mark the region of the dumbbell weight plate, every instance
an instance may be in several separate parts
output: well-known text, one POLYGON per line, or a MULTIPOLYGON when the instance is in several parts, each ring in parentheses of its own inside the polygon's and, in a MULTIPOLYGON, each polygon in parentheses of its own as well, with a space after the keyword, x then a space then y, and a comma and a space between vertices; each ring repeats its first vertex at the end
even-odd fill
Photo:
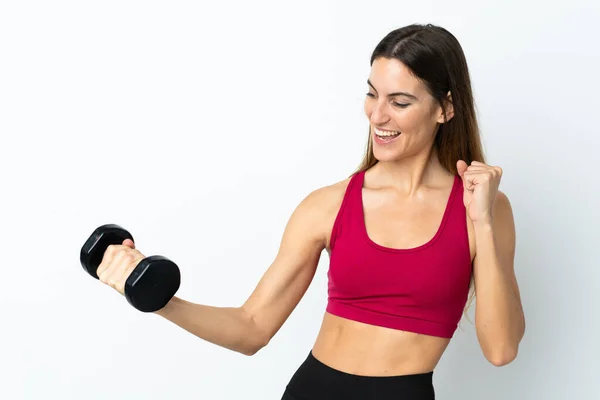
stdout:
POLYGON ((107 224, 99 227, 95 230, 85 243, 81 249, 80 256, 80 261, 83 268, 94 278, 99 279, 97 273, 97 269, 103 259, 104 253, 108 246, 114 244, 118 245, 122 244, 124 240, 129 239, 134 241, 132 235, 127 231, 118 225, 114 224, 107 224), (97 249, 103 249, 100 251, 97 249))
POLYGON ((143 312, 153 312, 162 308, 166 305, 179 289, 181 280, 180 271, 177 265, 165 257, 161 256, 149 256, 141 261, 136 267, 126 281, 125 286, 125 297, 130 304, 137 309, 143 312), (152 292, 151 296, 147 295, 152 292))

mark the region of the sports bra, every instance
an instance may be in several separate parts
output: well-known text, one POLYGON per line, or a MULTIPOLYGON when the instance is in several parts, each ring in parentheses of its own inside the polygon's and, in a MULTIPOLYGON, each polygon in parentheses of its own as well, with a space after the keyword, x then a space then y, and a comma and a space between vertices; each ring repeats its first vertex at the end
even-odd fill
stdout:
POLYGON ((326 312, 340 317, 368 324, 446 338, 452 337, 458 325, 467 300, 472 270, 465 207, 462 201, 462 180, 456 174, 441 222, 434 237, 424 244, 413 248, 403 249, 384 247, 372 241, 368 236, 365 223, 362 193, 365 171, 361 171, 351 177, 333 226, 330 241, 330 263, 328 271, 328 299, 326 312))

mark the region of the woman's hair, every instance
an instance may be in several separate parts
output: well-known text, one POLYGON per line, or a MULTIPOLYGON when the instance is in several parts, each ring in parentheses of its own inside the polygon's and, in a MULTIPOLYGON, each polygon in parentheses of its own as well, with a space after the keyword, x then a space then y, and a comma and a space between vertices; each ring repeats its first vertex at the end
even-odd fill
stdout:
MULTIPOLYGON (((469 166, 472 161, 485 162, 476 114, 468 67, 462 47, 454 35, 444 28, 430 24, 413 24, 392 31, 385 36, 374 49, 370 61, 370 66, 378 58, 396 59, 405 65, 415 77, 425 84, 430 93, 441 106, 445 116, 446 112, 445 102, 450 91, 454 113, 453 118, 440 125, 434 140, 434 144, 440 162, 444 168, 456 175, 457 171, 456 164, 458 160, 464 160, 469 166)), ((355 173, 368 170, 379 162, 374 158, 372 138, 369 129, 367 148, 363 159, 355 173)), ((472 290, 465 311, 465 315, 474 297, 474 291, 472 290)), ((473 277, 470 288, 473 289, 473 277)))

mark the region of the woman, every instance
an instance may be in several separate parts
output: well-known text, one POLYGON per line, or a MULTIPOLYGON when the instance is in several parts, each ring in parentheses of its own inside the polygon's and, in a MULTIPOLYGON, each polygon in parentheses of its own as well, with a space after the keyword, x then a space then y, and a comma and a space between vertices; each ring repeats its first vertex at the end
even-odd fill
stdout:
MULTIPOLYGON (((328 302, 320 331, 311 352, 287 385, 283 399, 293 400, 308 399, 434 399, 433 371, 450 341, 467 304, 471 286, 478 297, 475 326, 482 353, 493 365, 501 366, 513 361, 524 333, 525 322, 514 267, 515 233, 510 202, 498 188, 503 170, 484 164, 467 64, 460 44, 448 30, 430 25, 411 25, 390 32, 374 49, 364 109, 370 125, 366 155, 358 171, 349 178, 310 193, 298 206, 287 223, 277 256, 243 306, 224 308, 190 303, 175 296, 158 314, 208 342, 248 355, 255 354, 270 341, 295 308, 311 282, 323 249, 330 254, 328 302)), ((101 280, 123 294, 124 283, 132 268, 144 257, 129 240, 118 246, 111 246, 97 272, 101 280)))

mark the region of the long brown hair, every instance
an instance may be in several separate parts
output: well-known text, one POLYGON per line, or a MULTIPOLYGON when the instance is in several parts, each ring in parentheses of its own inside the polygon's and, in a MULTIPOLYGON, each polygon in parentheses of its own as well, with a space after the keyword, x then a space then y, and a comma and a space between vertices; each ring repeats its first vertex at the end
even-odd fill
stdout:
MULTIPOLYGON (((430 24, 413 24, 392 31, 385 36, 374 49, 370 61, 371 66, 376 59, 381 57, 398 60, 408 67, 414 76, 423 82, 431 94, 441 106, 445 116, 446 112, 445 102, 450 91, 454 112, 453 118, 440 125, 434 141, 440 163, 455 176, 458 172, 456 166, 457 160, 464 160, 469 166, 472 161, 485 162, 476 113, 468 67, 462 47, 454 35, 444 28, 430 24)), ((369 128, 367 147, 364 157, 355 173, 365 171, 374 166, 378 161, 374 156, 372 139, 369 128)), ((475 293, 472 289, 465 310, 465 315, 474 297, 475 293)), ((473 290, 473 276, 470 283, 473 290)))

